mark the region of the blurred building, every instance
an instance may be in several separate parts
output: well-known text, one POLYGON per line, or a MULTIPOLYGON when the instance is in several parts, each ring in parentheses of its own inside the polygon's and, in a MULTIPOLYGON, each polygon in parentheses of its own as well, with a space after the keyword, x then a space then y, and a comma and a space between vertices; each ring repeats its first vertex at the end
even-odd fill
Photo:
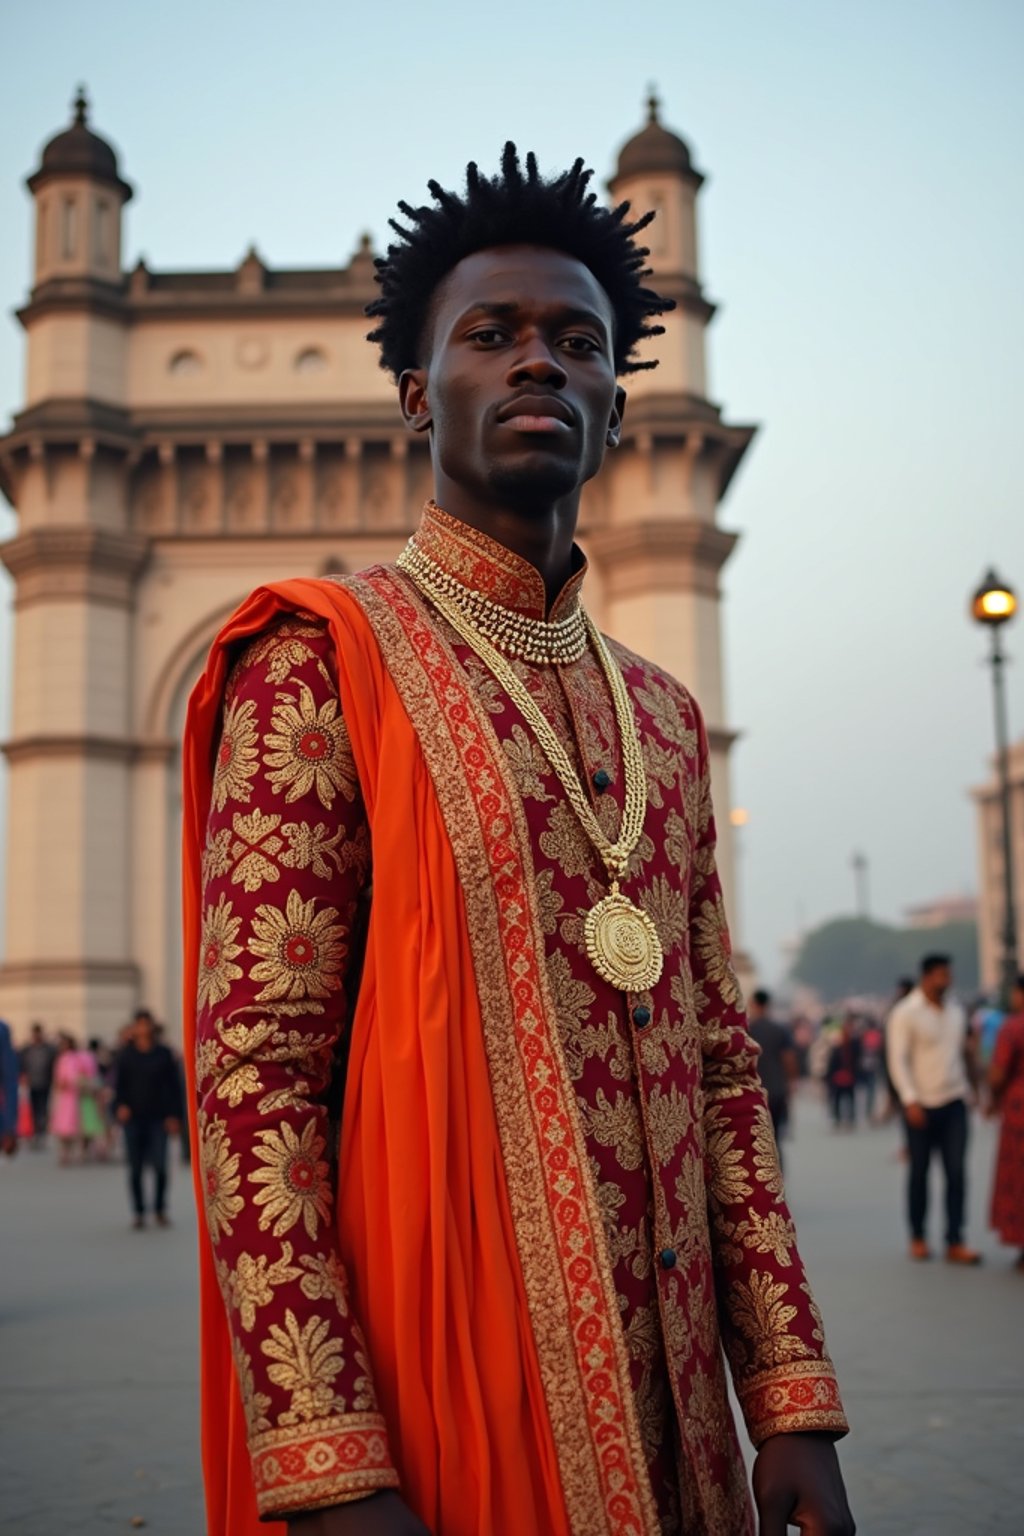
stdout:
MULTIPOLYGON (((977 808, 977 842, 979 865, 979 890, 978 913, 981 986, 988 992, 997 989, 1000 981, 1003 946, 1002 940, 1005 908, 1004 893, 1005 873, 1002 811, 999 785, 994 762, 991 779, 971 792, 977 808)), ((1019 936, 1024 935, 1024 742, 1024 737, 1011 746, 1009 751, 1012 861, 1014 877, 1014 900, 1018 931, 1018 963, 1024 966, 1024 947, 1019 936)))
MULTIPOLYGON (((19 1031, 34 1017, 87 1034, 107 1034, 141 1000, 177 1023, 179 958, 179 742, 187 697, 216 629, 252 587, 282 576, 348 571, 394 556, 416 523, 431 482, 427 446, 403 428, 392 387, 365 338, 364 306, 375 293, 370 239, 337 269, 274 270, 251 248, 234 271, 160 271, 123 265, 123 210, 133 194, 112 146, 91 129, 82 95, 70 125, 49 142, 27 184, 35 207, 35 253, 31 292, 19 315, 27 339, 26 398, 0 448, 0 485, 17 512, 17 533, 0 551, 15 584, 15 680, 9 766, 6 947, 0 982, 5 1014, 19 1031)), ((726 901, 733 899, 728 726, 724 705, 719 576, 737 540, 717 523, 718 506, 754 435, 753 426, 727 424, 706 393, 705 331, 714 314, 698 274, 697 198, 703 180, 683 140, 663 127, 653 99, 647 124, 621 149, 610 193, 659 214, 649 234, 657 285, 678 302, 655 346, 661 367, 632 379, 622 447, 586 494, 582 527, 592 567, 587 603, 602 626, 684 679, 699 697, 709 721, 726 901)))
POLYGON ((906 908, 904 913, 906 924, 910 928, 923 930, 939 928, 952 923, 975 923, 978 918, 978 898, 965 894, 953 894, 936 898, 928 902, 906 908))

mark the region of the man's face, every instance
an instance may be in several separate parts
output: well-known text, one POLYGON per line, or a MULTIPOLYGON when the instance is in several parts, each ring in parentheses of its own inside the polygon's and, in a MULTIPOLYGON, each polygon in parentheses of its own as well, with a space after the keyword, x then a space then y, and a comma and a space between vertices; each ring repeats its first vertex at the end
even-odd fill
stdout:
POLYGON ((530 507, 571 495, 600 470, 606 447, 617 442, 625 393, 616 386, 613 352, 613 313, 606 293, 583 263, 559 251, 527 245, 490 248, 468 256, 453 269, 435 294, 425 349, 429 354, 425 366, 405 374, 399 384, 404 415, 415 431, 431 430, 435 469, 439 475, 487 501, 530 507))
POLYGON ((952 985, 952 975, 950 966, 940 966, 932 970, 926 979, 927 989, 937 1000, 942 1000, 952 985))
POLYGON ((143 1050, 151 1049, 154 1037, 152 1021, 145 1018, 140 1018, 135 1021, 133 1028, 134 1039, 137 1047, 143 1050))

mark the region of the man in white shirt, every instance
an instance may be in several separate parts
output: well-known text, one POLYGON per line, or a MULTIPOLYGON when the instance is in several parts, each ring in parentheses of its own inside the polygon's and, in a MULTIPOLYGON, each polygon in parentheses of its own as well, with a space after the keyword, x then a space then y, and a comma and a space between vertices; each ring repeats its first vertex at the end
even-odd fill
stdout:
POLYGON ((964 1008, 947 996, 952 981, 951 962, 947 955, 931 954, 922 959, 919 985, 894 1008, 887 1027, 887 1048, 889 1072, 904 1113, 910 1157, 908 1203, 911 1234, 910 1257, 919 1261, 932 1257, 925 1235, 929 1169, 933 1150, 941 1153, 946 1183, 946 1257, 949 1262, 970 1265, 979 1264, 981 1255, 964 1244, 965 1170, 968 1124, 967 1100, 972 1069, 964 1008))

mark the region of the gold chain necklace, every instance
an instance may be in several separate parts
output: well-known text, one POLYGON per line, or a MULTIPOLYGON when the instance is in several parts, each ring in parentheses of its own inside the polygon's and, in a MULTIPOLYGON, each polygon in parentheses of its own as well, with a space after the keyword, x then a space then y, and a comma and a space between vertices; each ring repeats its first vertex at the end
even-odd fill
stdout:
POLYGON ((663 949, 651 918, 620 892, 620 883, 642 834, 647 808, 646 777, 635 718, 622 675, 594 623, 583 613, 586 632, 602 666, 612 697, 621 744, 625 783, 625 800, 619 839, 613 844, 605 835, 569 757, 535 700, 507 661, 484 634, 474 627, 460 606, 400 559, 399 563, 420 590, 491 671, 533 731, 582 826, 605 865, 610 882, 610 892, 587 913, 584 925, 586 952, 599 976, 622 991, 644 991, 658 983, 664 964, 663 949))
POLYGON ((481 636, 497 649, 514 658, 535 664, 564 665, 579 661, 585 652, 587 643, 585 615, 581 604, 577 603, 566 618, 554 621, 540 620, 504 607, 470 588, 442 568, 411 539, 396 561, 399 568, 412 577, 431 600, 439 596, 457 607, 481 636))

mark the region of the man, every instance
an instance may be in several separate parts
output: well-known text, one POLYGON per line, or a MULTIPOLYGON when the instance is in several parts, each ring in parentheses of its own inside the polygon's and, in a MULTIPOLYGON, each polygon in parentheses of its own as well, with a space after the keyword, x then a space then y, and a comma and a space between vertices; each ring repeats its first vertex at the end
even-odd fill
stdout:
POLYGON ((719 1340, 724 1339, 758 1458, 753 1481, 765 1534, 784 1536, 788 1516, 816 1533, 853 1531, 832 1442, 847 1428, 784 1203, 771 1129, 733 973, 715 863, 707 738, 697 706, 682 686, 589 628, 580 601, 586 563, 573 541, 581 489, 618 441, 635 346, 667 305, 644 287, 638 223, 598 205, 581 162, 551 183, 508 145, 496 179, 469 167, 462 197, 432 185, 435 206, 412 210, 379 269, 376 339, 410 430, 429 436, 436 494, 400 563, 339 581, 292 581, 259 590, 225 627, 190 704, 186 754, 186 995, 195 995, 196 1183, 204 1204, 204 1442, 209 1532, 256 1536, 258 1515, 284 1517, 290 1536, 586 1536, 751 1533, 754 1521, 727 1400, 719 1340))
POLYGON ((761 1051, 757 1066, 767 1098, 769 1112, 781 1158, 781 1143, 788 1120, 791 1086, 797 1079, 799 1070, 796 1046, 790 1029, 770 1017, 771 994, 761 987, 753 993, 748 1013, 748 1029, 761 1051))
POLYGON ((969 1072, 973 1072, 964 1009, 948 995, 953 980, 950 957, 935 953, 923 957, 918 985, 894 1007, 887 1026, 888 1071, 903 1109, 909 1155, 908 1208, 910 1231, 910 1258, 920 1262, 932 1257, 926 1235, 929 1171, 933 1151, 941 1156, 946 1184, 946 1259, 953 1264, 976 1265, 981 1255, 963 1243, 966 1186, 965 1169, 968 1129, 969 1072))
POLYGON ((18 1102, 19 1068, 17 1055, 14 1048, 10 1028, 6 1022, 0 1018, 0 1151, 9 1156, 17 1152, 18 1132, 18 1102))
POLYGON ((46 1039, 42 1024, 35 1021, 32 1025, 29 1043, 22 1048, 20 1055, 20 1067, 28 1085, 33 1131, 32 1146, 38 1149, 44 1145, 49 1121, 49 1105, 52 1089, 56 1052, 55 1046, 46 1039))
POLYGON ((145 1228, 144 1168, 151 1167, 155 1184, 153 1210, 158 1227, 167 1227, 168 1137, 179 1131, 182 1111, 180 1082, 172 1051, 157 1041, 152 1015, 144 1008, 135 1014, 130 1038, 116 1056, 114 1110, 116 1118, 123 1126, 129 1169, 129 1184, 135 1229, 145 1228))

